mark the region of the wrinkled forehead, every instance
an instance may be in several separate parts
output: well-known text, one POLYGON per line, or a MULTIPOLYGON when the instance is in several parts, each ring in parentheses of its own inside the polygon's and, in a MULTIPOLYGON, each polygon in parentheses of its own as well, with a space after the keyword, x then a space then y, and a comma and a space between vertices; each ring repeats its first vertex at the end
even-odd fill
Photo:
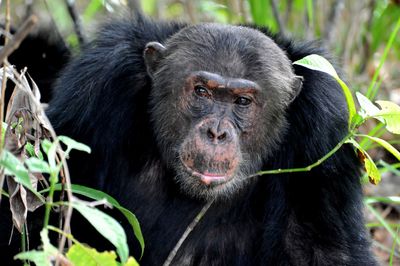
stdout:
POLYGON ((291 72, 291 65, 285 53, 277 46, 275 42, 261 32, 247 27, 212 24, 204 24, 200 25, 196 25, 185 28, 170 38, 166 43, 167 53, 166 59, 172 64, 186 72, 203 70, 219 74, 225 76, 241 78, 251 78, 256 74, 262 72, 268 76, 272 73, 270 70, 275 69, 279 69, 284 72, 291 72))

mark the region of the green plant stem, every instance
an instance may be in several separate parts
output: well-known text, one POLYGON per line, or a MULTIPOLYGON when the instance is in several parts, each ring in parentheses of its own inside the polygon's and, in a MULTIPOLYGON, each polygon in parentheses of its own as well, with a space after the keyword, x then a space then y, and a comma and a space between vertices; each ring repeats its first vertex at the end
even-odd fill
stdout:
POLYGON ((299 168, 279 169, 263 171, 258 172, 255 174, 248 177, 253 177, 262 175, 271 174, 279 174, 286 173, 303 172, 310 171, 321 164, 329 158, 337 151, 341 148, 346 141, 355 135, 354 131, 352 131, 347 135, 330 151, 322 157, 312 164, 308 165, 309 166, 299 168))
POLYGON ((364 202, 367 204, 379 203, 383 203, 393 205, 393 204, 400 205, 400 197, 398 196, 381 197, 377 197, 367 196, 368 197, 364 197, 364 202))
POLYGON ((395 163, 390 165, 392 166, 390 167, 397 168, 395 169, 400 168, 400 163, 395 163))
POLYGON ((372 97, 371 95, 371 99, 374 99, 375 98, 377 93, 378 93, 379 88, 380 88, 383 81, 383 79, 379 79, 374 87, 372 97))
POLYGON ((377 212, 370 204, 365 204, 365 205, 369 211, 373 214, 382 225, 389 233, 393 239, 394 239, 396 243, 400 245, 400 239, 395 236, 397 235, 396 233, 385 220, 382 216, 382 215, 377 212))
POLYGON ((5 197, 9 198, 9 194, 5 191, 2 189, 0 189, 0 194, 3 196, 7 196, 5 197))
MULTIPOLYGON (((376 136, 374 135, 378 133, 377 132, 385 126, 383 123, 380 123, 376 125, 373 129, 369 131, 367 135, 372 136, 376 136)), ((359 142, 360 146, 364 148, 364 149, 368 149, 365 147, 369 146, 366 144, 371 143, 373 142, 366 138, 362 138, 364 139, 359 142)))
POLYGON ((397 34, 400 29, 400 19, 399 17, 396 24, 394 29, 391 34, 388 42, 385 48, 382 56, 379 63, 378 67, 375 71, 374 75, 370 84, 367 91, 366 95, 371 101, 375 97, 379 87, 375 87, 380 71, 383 65, 386 60, 388 53, 390 50, 393 44, 397 34))
POLYGON ((396 243, 399 237, 399 227, 397 227, 396 233, 396 237, 393 241, 393 242, 390 255, 389 264, 391 266, 393 265, 393 260, 395 252, 396 243))
POLYGON ((50 176, 50 188, 48 198, 47 202, 46 200, 45 208, 44 227, 47 228, 48 226, 50 216, 50 212, 53 204, 53 199, 55 188, 55 187, 57 180, 57 173, 52 172, 50 176))
POLYGON ((399 165, 393 164, 391 165, 387 163, 382 160, 381 159, 378 163, 386 169, 386 170, 391 172, 399 176, 400 176, 400 172, 397 168, 399 167, 399 165))
POLYGON ((27 239, 26 234, 27 230, 26 229, 27 224, 25 223, 22 229, 21 240, 21 248, 22 252, 25 252, 26 250, 26 237, 27 239))
MULTIPOLYGON (((367 223, 365 226, 369 228, 381 227, 384 226, 380 223, 367 223)), ((394 228, 400 228, 400 224, 392 223, 388 223, 388 225, 394 228)))
POLYGON ((51 225, 48 225, 47 227, 48 229, 58 233, 58 234, 63 235, 74 243, 77 244, 82 244, 74 238, 72 234, 66 233, 62 230, 58 228, 51 225))

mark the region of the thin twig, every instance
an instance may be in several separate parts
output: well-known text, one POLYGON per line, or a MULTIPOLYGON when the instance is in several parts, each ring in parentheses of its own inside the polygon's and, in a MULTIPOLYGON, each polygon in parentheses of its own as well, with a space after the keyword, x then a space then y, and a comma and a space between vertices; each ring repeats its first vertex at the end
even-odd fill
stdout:
POLYGON ((0 61, 4 61, 10 54, 18 48, 21 43, 25 38, 31 31, 33 28, 38 22, 38 18, 34 15, 32 15, 25 21, 14 35, 13 39, 8 42, 3 48, 0 52, 0 61))
POLYGON ((173 249, 168 256, 166 260, 163 265, 164 266, 170 266, 177 253, 186 239, 203 217, 206 213, 214 201, 212 200, 208 202, 206 204, 197 215, 189 225, 173 249))
MULTIPOLYGON (((6 85, 7 81, 7 77, 5 69, 3 69, 3 74, 1 88, 0 109, 0 118, 1 124, 4 119, 4 115, 5 95, 6 85)), ((10 2, 11 1, 7 0, 6 5, 6 16, 5 27, 4 42, 4 46, 0 52, 0 53, 3 52, 9 41, 8 37, 10 33, 10 2)), ((4 66, 8 55, 7 54, 0 60, 3 64, 3 68, 4 66)), ((2 145, 3 141, 1 139, 0 144, 0 155, 3 147, 2 145)), ((0 138, 2 135, 2 125, 0 125, 0 138)))
MULTIPOLYGON (((7 61, 7 54, 2 60, 1 58, 1 62, 3 62, 3 72, 1 88, 0 108, 0 156, 2 153, 4 140, 1 137, 3 134, 2 130, 3 126, 2 125, 4 118, 5 96, 6 87, 7 79, 6 70, 4 66, 7 61)), ((6 33, 4 36, 4 48, 1 50, 4 50, 8 43, 8 35, 10 32, 10 0, 7 0, 6 5, 6 14, 5 29, 6 33)), ((4 171, 5 170, 1 169, 0 174, 0 190, 2 190, 4 183, 5 178, 4 171)), ((0 203, 2 194, 0 192, 0 203)))
POLYGON ((279 13, 276 1, 274 0, 270 0, 270 3, 272 8, 273 14, 278 25, 279 30, 281 34, 285 35, 285 26, 279 13))
POLYGON ((329 158, 345 144, 347 140, 349 140, 355 133, 352 131, 346 135, 335 147, 322 157, 313 163, 307 166, 303 167, 296 168, 280 169, 268 170, 264 171, 260 171, 252 175, 248 176, 248 178, 251 178, 263 175, 270 174, 279 174, 286 173, 305 172, 310 171, 314 168, 320 165, 329 158))
POLYGON ((68 11, 70 15, 74 25, 74 30, 78 38, 79 43, 81 47, 86 43, 86 38, 84 34, 82 22, 80 17, 77 11, 75 4, 75 0, 65 0, 66 6, 67 4, 68 11))

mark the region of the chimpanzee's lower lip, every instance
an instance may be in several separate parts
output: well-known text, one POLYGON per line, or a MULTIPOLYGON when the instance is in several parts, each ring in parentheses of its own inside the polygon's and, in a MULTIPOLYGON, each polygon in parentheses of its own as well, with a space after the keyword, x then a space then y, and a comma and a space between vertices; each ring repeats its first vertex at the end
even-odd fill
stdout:
POLYGON ((228 176, 220 174, 210 173, 201 173, 194 171, 193 170, 192 175, 200 178, 201 182, 207 185, 216 184, 221 184, 225 183, 230 179, 228 176))
POLYGON ((189 167, 182 161, 182 162, 188 173, 192 176, 199 178, 201 182, 208 186, 211 185, 219 185, 223 184, 227 182, 231 179, 231 177, 225 174, 217 173, 201 173, 189 167))

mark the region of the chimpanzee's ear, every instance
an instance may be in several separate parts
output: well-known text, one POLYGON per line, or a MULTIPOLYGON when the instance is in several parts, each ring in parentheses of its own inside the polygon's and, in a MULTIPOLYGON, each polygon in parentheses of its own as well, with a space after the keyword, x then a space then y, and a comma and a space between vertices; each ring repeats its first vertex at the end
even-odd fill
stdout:
POLYGON ((164 57, 164 53, 166 49, 161 43, 157 42, 150 42, 146 44, 143 55, 148 74, 152 77, 159 64, 160 60, 164 57))
POLYGON ((303 85, 303 78, 302 76, 298 76, 296 75, 293 80, 292 83, 292 89, 293 91, 291 97, 290 102, 293 102, 297 97, 300 93, 303 85))

